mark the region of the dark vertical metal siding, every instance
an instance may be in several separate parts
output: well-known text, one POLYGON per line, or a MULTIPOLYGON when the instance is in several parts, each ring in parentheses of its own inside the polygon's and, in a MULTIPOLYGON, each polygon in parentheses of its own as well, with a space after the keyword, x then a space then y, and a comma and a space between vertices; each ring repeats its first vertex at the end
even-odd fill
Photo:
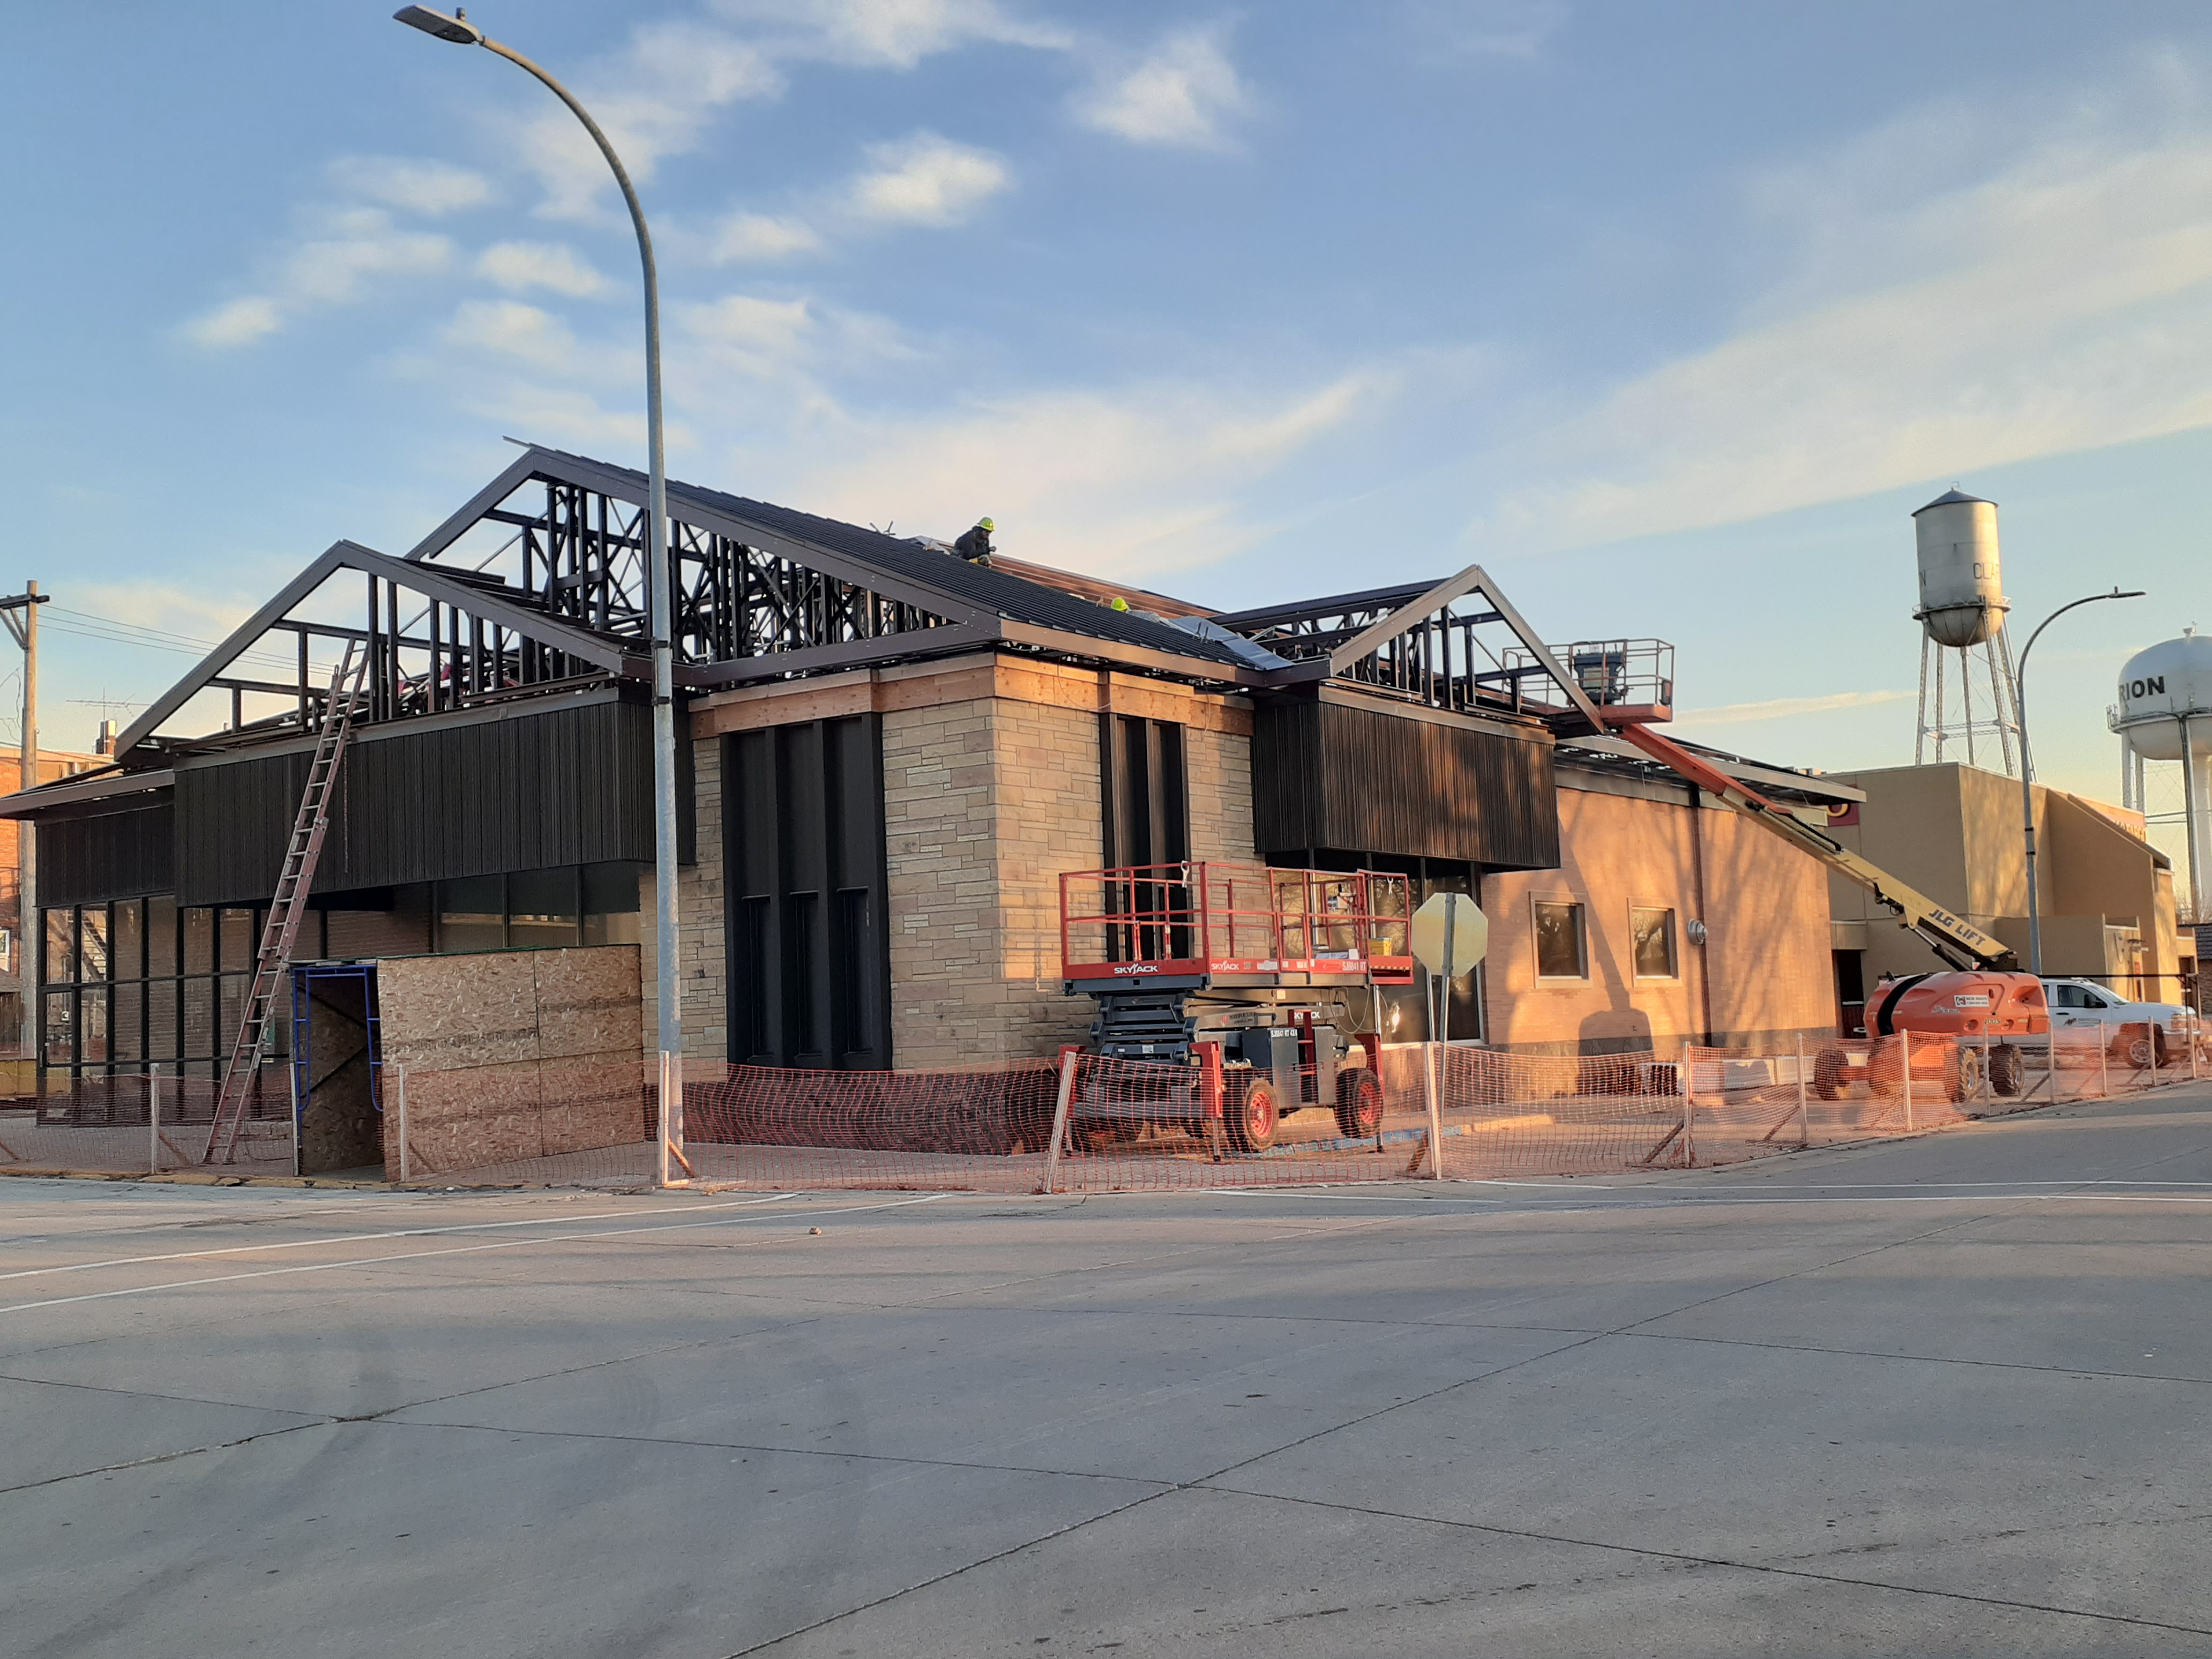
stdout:
POLYGON ((1469 860, 1493 869, 1546 869, 1559 863, 1559 829, 1551 751, 1547 744, 1394 714, 1315 701, 1266 702, 1256 711, 1253 754, 1255 840, 1263 855, 1333 847, 1397 856, 1469 860))
POLYGON ((1189 856, 1188 771, 1182 726, 1107 712, 1100 715, 1100 750, 1102 763, 1103 862, 1106 867, 1179 863, 1189 856))
MULTIPOLYGON (((641 704, 608 702, 360 741, 349 747, 332 799, 331 823, 313 890, 327 892, 608 860, 651 861, 653 849, 649 708, 641 704)), ((180 769, 176 800, 176 891, 183 905, 265 901, 273 890, 305 783, 311 756, 303 751, 180 769)))
POLYGON ((174 807, 164 802, 129 811, 80 818, 43 820, 35 828, 38 902, 44 906, 98 903, 114 899, 170 890, 173 881, 174 807))
POLYGON ((791 724, 726 737, 723 758, 730 1054, 739 1064, 881 1070, 891 1065, 886 851, 879 716, 869 714, 791 724))

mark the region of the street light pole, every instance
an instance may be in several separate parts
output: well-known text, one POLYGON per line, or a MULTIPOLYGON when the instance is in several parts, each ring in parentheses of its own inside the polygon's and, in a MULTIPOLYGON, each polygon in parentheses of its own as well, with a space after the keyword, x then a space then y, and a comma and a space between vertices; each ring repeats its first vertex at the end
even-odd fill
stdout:
POLYGON ((645 216, 625 167, 603 131, 574 97, 547 71, 467 21, 464 9, 451 17, 420 5, 408 5, 395 14, 395 19, 448 42, 482 46, 526 70, 557 96, 586 128, 611 169, 629 209, 638 244, 643 275, 648 438, 648 556, 646 576, 653 674, 653 787, 655 829, 657 1049, 679 1056, 683 1048, 678 943, 678 923, 676 756, 672 676, 671 576, 666 546, 665 483, 658 285, 653 251, 645 216))
POLYGON ((2027 662, 2038 637, 2059 617, 2081 605, 2105 600, 2144 597, 2142 591, 2122 591, 2116 587, 2108 592, 2087 596, 2061 606, 2039 623, 2030 635, 2014 667, 2014 700, 2021 743, 2023 830, 2029 925, 2030 970, 2040 979, 2043 970, 2040 936, 2036 836, 2033 792, 2033 769, 2025 690, 2027 662))

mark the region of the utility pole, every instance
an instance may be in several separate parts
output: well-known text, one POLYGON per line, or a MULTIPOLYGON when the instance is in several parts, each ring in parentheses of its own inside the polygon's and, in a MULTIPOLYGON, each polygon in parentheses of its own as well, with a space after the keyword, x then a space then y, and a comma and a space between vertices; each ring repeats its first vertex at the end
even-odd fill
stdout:
MULTIPOLYGON (((36 581, 27 581, 23 594, 0 598, 0 618, 23 652, 24 667, 18 790, 34 788, 38 780, 37 683, 38 607, 51 597, 40 593, 36 581)), ((28 820, 16 820, 19 878, 15 959, 22 970, 31 969, 36 963, 35 854, 34 832, 28 820)), ((26 983, 21 1002, 25 1033, 35 1029, 34 1010, 37 990, 29 971, 18 972, 26 983)))

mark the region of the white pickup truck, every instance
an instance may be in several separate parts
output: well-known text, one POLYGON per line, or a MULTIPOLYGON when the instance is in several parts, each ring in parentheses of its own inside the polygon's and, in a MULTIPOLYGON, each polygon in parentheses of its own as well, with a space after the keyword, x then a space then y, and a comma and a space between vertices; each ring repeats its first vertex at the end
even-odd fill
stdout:
POLYGON ((2044 980, 2052 1025, 2060 1033, 2103 1026, 2112 1028, 2108 1041, 2117 1044, 2123 1039, 2119 1028, 2131 1026, 2154 1028, 2148 1040, 2138 1032, 2127 1034, 2131 1051, 2114 1050, 2116 1058, 2142 1067, 2154 1063, 2149 1048, 2154 1044, 2161 1059, 2166 1053, 2187 1054, 2183 1045, 2192 1037, 2203 1042, 2203 1026, 2196 1012, 2183 1005, 2126 1000, 2120 994, 2084 980, 2047 978, 2044 980))

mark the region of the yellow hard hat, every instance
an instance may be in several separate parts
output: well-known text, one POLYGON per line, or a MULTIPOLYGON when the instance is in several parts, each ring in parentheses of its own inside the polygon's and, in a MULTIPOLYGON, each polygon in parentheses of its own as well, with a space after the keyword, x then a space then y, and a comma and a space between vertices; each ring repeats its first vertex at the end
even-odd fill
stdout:
POLYGON ((995 531, 995 526, 994 520, 988 517, 979 520, 977 527, 988 532, 995 531))
POLYGON ((1111 600, 1109 608, 1115 611, 1123 612, 1129 611, 1130 607, 1125 598, 1116 595, 1111 600))

